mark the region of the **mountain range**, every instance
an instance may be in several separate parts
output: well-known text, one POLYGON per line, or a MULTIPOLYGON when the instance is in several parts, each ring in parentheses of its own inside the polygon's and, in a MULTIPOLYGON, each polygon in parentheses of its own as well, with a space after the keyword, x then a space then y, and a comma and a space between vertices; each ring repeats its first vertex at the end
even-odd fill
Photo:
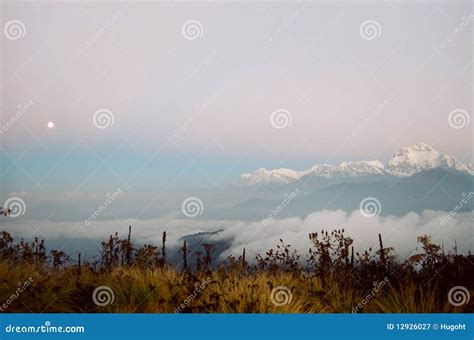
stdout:
MULTIPOLYGON (((310 214, 327 211, 320 216, 328 216, 338 210, 344 211, 354 224, 346 225, 327 225, 315 223, 314 228, 320 229, 337 227, 350 229, 355 228, 357 223, 366 224, 364 219, 372 216, 352 215, 354 211, 359 212, 363 201, 370 200, 375 214, 384 217, 392 216, 387 221, 399 221, 401 225, 408 224, 411 232, 416 232, 417 212, 421 217, 434 216, 429 222, 430 233, 446 233, 447 229, 443 221, 450 219, 455 230, 471 223, 474 206, 474 164, 464 164, 448 154, 439 152, 425 143, 418 143, 412 146, 400 148, 386 164, 376 160, 369 161, 343 162, 337 165, 319 164, 302 171, 287 169, 268 170, 261 168, 252 173, 243 174, 237 184, 218 193, 214 191, 205 197, 206 207, 202 216, 204 220, 224 221, 232 220, 240 226, 245 226, 246 222, 253 226, 250 230, 257 232, 260 227, 267 227, 266 231, 270 236, 274 227, 280 233, 282 224, 292 225, 296 220, 284 221, 282 219, 299 217, 303 222, 310 214), (233 203, 225 204, 230 192, 233 203)), ((216 226, 216 230, 212 232, 187 235, 180 240, 186 240, 191 247, 195 247, 211 238, 216 247, 216 256, 230 247, 233 241, 229 233, 216 226)), ((386 225, 390 228, 391 223, 381 219, 378 225, 382 228, 386 225)), ((385 231, 381 229, 376 232, 387 233, 392 230, 385 231)))
POLYGON ((425 143, 418 143, 412 146, 400 148, 386 164, 377 160, 350 162, 343 162, 337 165, 319 164, 302 171, 287 169, 268 170, 261 168, 254 172, 242 175, 232 191, 237 199, 231 206, 215 208, 208 207, 204 215, 210 218, 228 218, 242 220, 259 220, 264 219, 277 210, 277 214, 271 218, 299 217, 304 218, 311 213, 324 210, 336 210, 341 209, 349 213, 359 209, 360 202, 368 197, 375 197, 380 203, 379 216, 402 216, 412 212, 420 213, 425 210, 466 212, 474 210, 474 199, 462 204, 458 207, 463 198, 474 190, 474 167, 463 163, 448 154, 439 152, 425 143), (284 209, 277 209, 291 193, 294 197, 285 205, 284 209))
POLYGON ((306 181, 312 178, 319 178, 328 180, 338 178, 358 178, 377 175, 391 177, 408 177, 420 172, 439 168, 442 169, 453 169, 465 174, 474 175, 474 164, 466 165, 447 154, 439 152, 427 144, 423 143, 418 143, 411 146, 402 148, 396 152, 386 165, 377 160, 367 161, 343 162, 337 165, 322 164, 318 164, 307 170, 299 171, 284 168, 280 169, 268 170, 261 168, 252 173, 245 174, 241 175, 239 184, 244 185, 279 184, 287 184, 298 181, 306 181))

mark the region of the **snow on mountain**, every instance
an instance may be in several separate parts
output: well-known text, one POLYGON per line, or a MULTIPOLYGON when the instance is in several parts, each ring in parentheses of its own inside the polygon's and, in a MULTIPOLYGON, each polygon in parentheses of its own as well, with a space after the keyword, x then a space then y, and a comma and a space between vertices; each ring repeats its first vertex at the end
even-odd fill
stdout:
POLYGON ((295 181, 308 174, 328 179, 336 177, 355 177, 369 175, 389 174, 398 177, 407 177, 421 171, 442 167, 443 168, 451 168, 474 175, 474 163, 468 166, 458 161, 452 156, 439 152, 430 146, 424 143, 418 143, 409 147, 403 147, 395 153, 386 166, 378 160, 370 161, 344 162, 337 165, 321 164, 316 165, 307 170, 301 171, 297 171, 289 169, 282 169, 268 170, 261 168, 254 172, 241 175, 240 183, 246 185, 269 184, 273 183, 282 184, 287 184, 295 181))
POLYGON ((338 165, 319 164, 314 166, 310 169, 303 171, 296 171, 289 169, 284 169, 268 170, 261 168, 253 173, 241 175, 240 182, 241 184, 250 185, 275 183, 282 184, 287 184, 299 179, 304 176, 310 174, 313 176, 318 176, 324 178, 332 178, 336 176, 351 177, 367 174, 383 174, 384 165, 378 161, 359 161, 357 162, 343 162, 338 165))
POLYGON ((437 151, 430 146, 424 143, 418 143, 409 147, 404 147, 397 151, 388 163, 387 167, 385 169, 387 172, 400 177, 407 177, 423 170, 427 170, 440 167, 445 168, 453 168, 459 171, 466 172, 473 174, 471 170, 465 165, 457 161, 454 157, 437 151))
POLYGON ((262 184, 277 183, 282 184, 286 184, 298 179, 302 177, 305 173, 305 171, 296 171, 289 169, 283 169, 268 170, 261 168, 253 173, 240 175, 241 184, 251 185, 262 184))
POLYGON ((381 162, 377 161, 359 161, 357 162, 343 162, 335 166, 326 164, 313 166, 310 170, 305 171, 305 174, 310 174, 327 178, 331 178, 335 176, 340 175, 346 177, 356 176, 366 174, 380 174, 383 172, 384 166, 381 162))
POLYGON ((358 174, 380 174, 384 171, 384 166, 382 162, 376 160, 374 161, 369 161, 347 162, 343 162, 336 167, 338 171, 355 175, 358 174))

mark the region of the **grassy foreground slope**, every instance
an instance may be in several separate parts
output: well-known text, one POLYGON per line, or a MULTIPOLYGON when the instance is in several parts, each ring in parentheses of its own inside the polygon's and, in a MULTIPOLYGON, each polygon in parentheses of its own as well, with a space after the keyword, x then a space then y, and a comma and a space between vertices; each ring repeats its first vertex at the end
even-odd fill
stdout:
POLYGON ((239 257, 230 257, 220 263, 212 263, 212 245, 204 244, 202 253, 196 252, 190 255, 185 242, 180 250, 182 262, 178 267, 167 264, 166 233, 160 250, 156 246, 146 245, 137 250, 130 240, 130 234, 125 240, 114 235, 102 244, 102 250, 96 261, 71 260, 64 252, 52 250, 48 255, 43 241, 15 243, 7 232, 0 233, 0 312, 65 312, 212 313, 216 312, 257 313, 415 313, 474 312, 472 299, 474 270, 474 257, 446 253, 426 236, 419 237, 422 251, 402 261, 396 259, 391 248, 385 248, 379 234, 380 248, 376 251, 368 250, 363 253, 354 253, 351 239, 344 236, 343 230, 314 233, 308 235, 314 246, 303 257, 282 241, 277 247, 247 262, 245 252, 239 257), (192 268, 188 263, 193 255, 192 268))

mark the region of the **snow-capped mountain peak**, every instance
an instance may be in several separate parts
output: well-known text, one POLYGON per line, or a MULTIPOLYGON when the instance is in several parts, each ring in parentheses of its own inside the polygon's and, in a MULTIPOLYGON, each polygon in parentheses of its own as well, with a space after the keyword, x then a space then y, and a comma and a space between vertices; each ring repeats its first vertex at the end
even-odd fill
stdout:
POLYGON ((379 174, 383 172, 384 166, 382 162, 376 160, 374 161, 367 161, 347 162, 343 162, 338 165, 338 168, 343 171, 354 173, 372 173, 379 174))
POLYGON ((280 184, 287 184, 299 179, 306 175, 317 176, 323 178, 333 178, 337 176, 346 177, 351 177, 360 176, 366 174, 382 174, 384 166, 380 161, 359 161, 357 162, 343 162, 338 165, 318 164, 307 170, 301 171, 296 171, 289 169, 282 169, 268 170, 261 168, 252 173, 245 174, 241 175, 240 182, 241 184, 250 185, 275 183, 280 184))
POLYGON ((274 183, 286 184, 298 179, 304 175, 304 172, 287 169, 283 168, 279 169, 269 170, 261 168, 252 173, 246 174, 241 175, 241 183, 244 184, 250 185, 274 183))
POLYGON ((459 162, 452 156, 439 152, 430 146, 424 143, 418 143, 408 147, 404 147, 397 151, 389 161, 386 170, 389 173, 396 176, 407 177, 423 170, 427 170, 439 167, 448 168, 454 168, 460 171, 470 172, 469 168, 465 165, 459 162))
POLYGON ((305 171, 305 175, 309 173, 322 177, 330 178, 336 175, 341 175, 347 177, 360 175, 367 174, 381 174, 385 166, 379 161, 358 161, 356 162, 343 162, 336 166, 327 164, 317 165, 313 166, 310 170, 305 171))
POLYGON ((370 161, 343 162, 337 165, 321 164, 315 165, 308 170, 298 171, 283 168, 272 170, 268 170, 261 168, 254 172, 241 175, 240 183, 246 185, 269 184, 287 184, 295 181, 306 175, 329 179, 334 178, 351 178, 370 175, 390 175, 398 177, 407 177, 424 170, 428 170, 436 168, 451 168, 469 174, 474 175, 474 164, 466 165, 458 161, 453 157, 447 154, 439 152, 427 144, 423 143, 418 143, 411 146, 402 148, 395 153, 386 166, 378 160, 370 161))

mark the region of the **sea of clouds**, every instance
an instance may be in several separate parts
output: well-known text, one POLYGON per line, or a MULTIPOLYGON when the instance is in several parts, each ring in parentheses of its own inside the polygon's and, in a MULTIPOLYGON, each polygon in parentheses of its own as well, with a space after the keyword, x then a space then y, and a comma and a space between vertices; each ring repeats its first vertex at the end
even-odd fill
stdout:
POLYGON ((382 235, 385 247, 394 247, 396 255, 402 260, 418 249, 417 237, 424 234, 431 235, 434 242, 444 246, 445 251, 452 251, 456 240, 458 253, 466 254, 474 249, 474 212, 460 213, 447 218, 449 213, 429 210, 419 213, 410 213, 401 217, 390 216, 386 217, 379 216, 365 217, 358 210, 351 213, 338 210, 314 212, 303 219, 298 217, 272 220, 265 223, 261 221, 244 221, 184 219, 114 220, 95 220, 89 226, 82 222, 52 222, 44 221, 36 223, 5 223, 0 229, 8 231, 17 239, 22 238, 29 240, 36 236, 46 239, 46 243, 71 252, 81 251, 82 244, 84 244, 83 252, 90 253, 100 248, 100 241, 107 239, 109 235, 117 232, 124 238, 127 234, 129 225, 133 226, 133 239, 140 244, 151 244, 160 245, 163 230, 167 232, 167 243, 169 248, 176 248, 181 245, 183 236, 200 233, 211 233, 205 236, 207 244, 223 242, 229 246, 219 256, 224 257, 231 254, 240 255, 244 246, 249 254, 263 252, 276 246, 281 239, 293 248, 306 253, 310 245, 308 234, 312 232, 327 231, 344 228, 346 235, 354 239, 354 245, 356 252, 370 248, 378 249, 378 233, 382 235))

